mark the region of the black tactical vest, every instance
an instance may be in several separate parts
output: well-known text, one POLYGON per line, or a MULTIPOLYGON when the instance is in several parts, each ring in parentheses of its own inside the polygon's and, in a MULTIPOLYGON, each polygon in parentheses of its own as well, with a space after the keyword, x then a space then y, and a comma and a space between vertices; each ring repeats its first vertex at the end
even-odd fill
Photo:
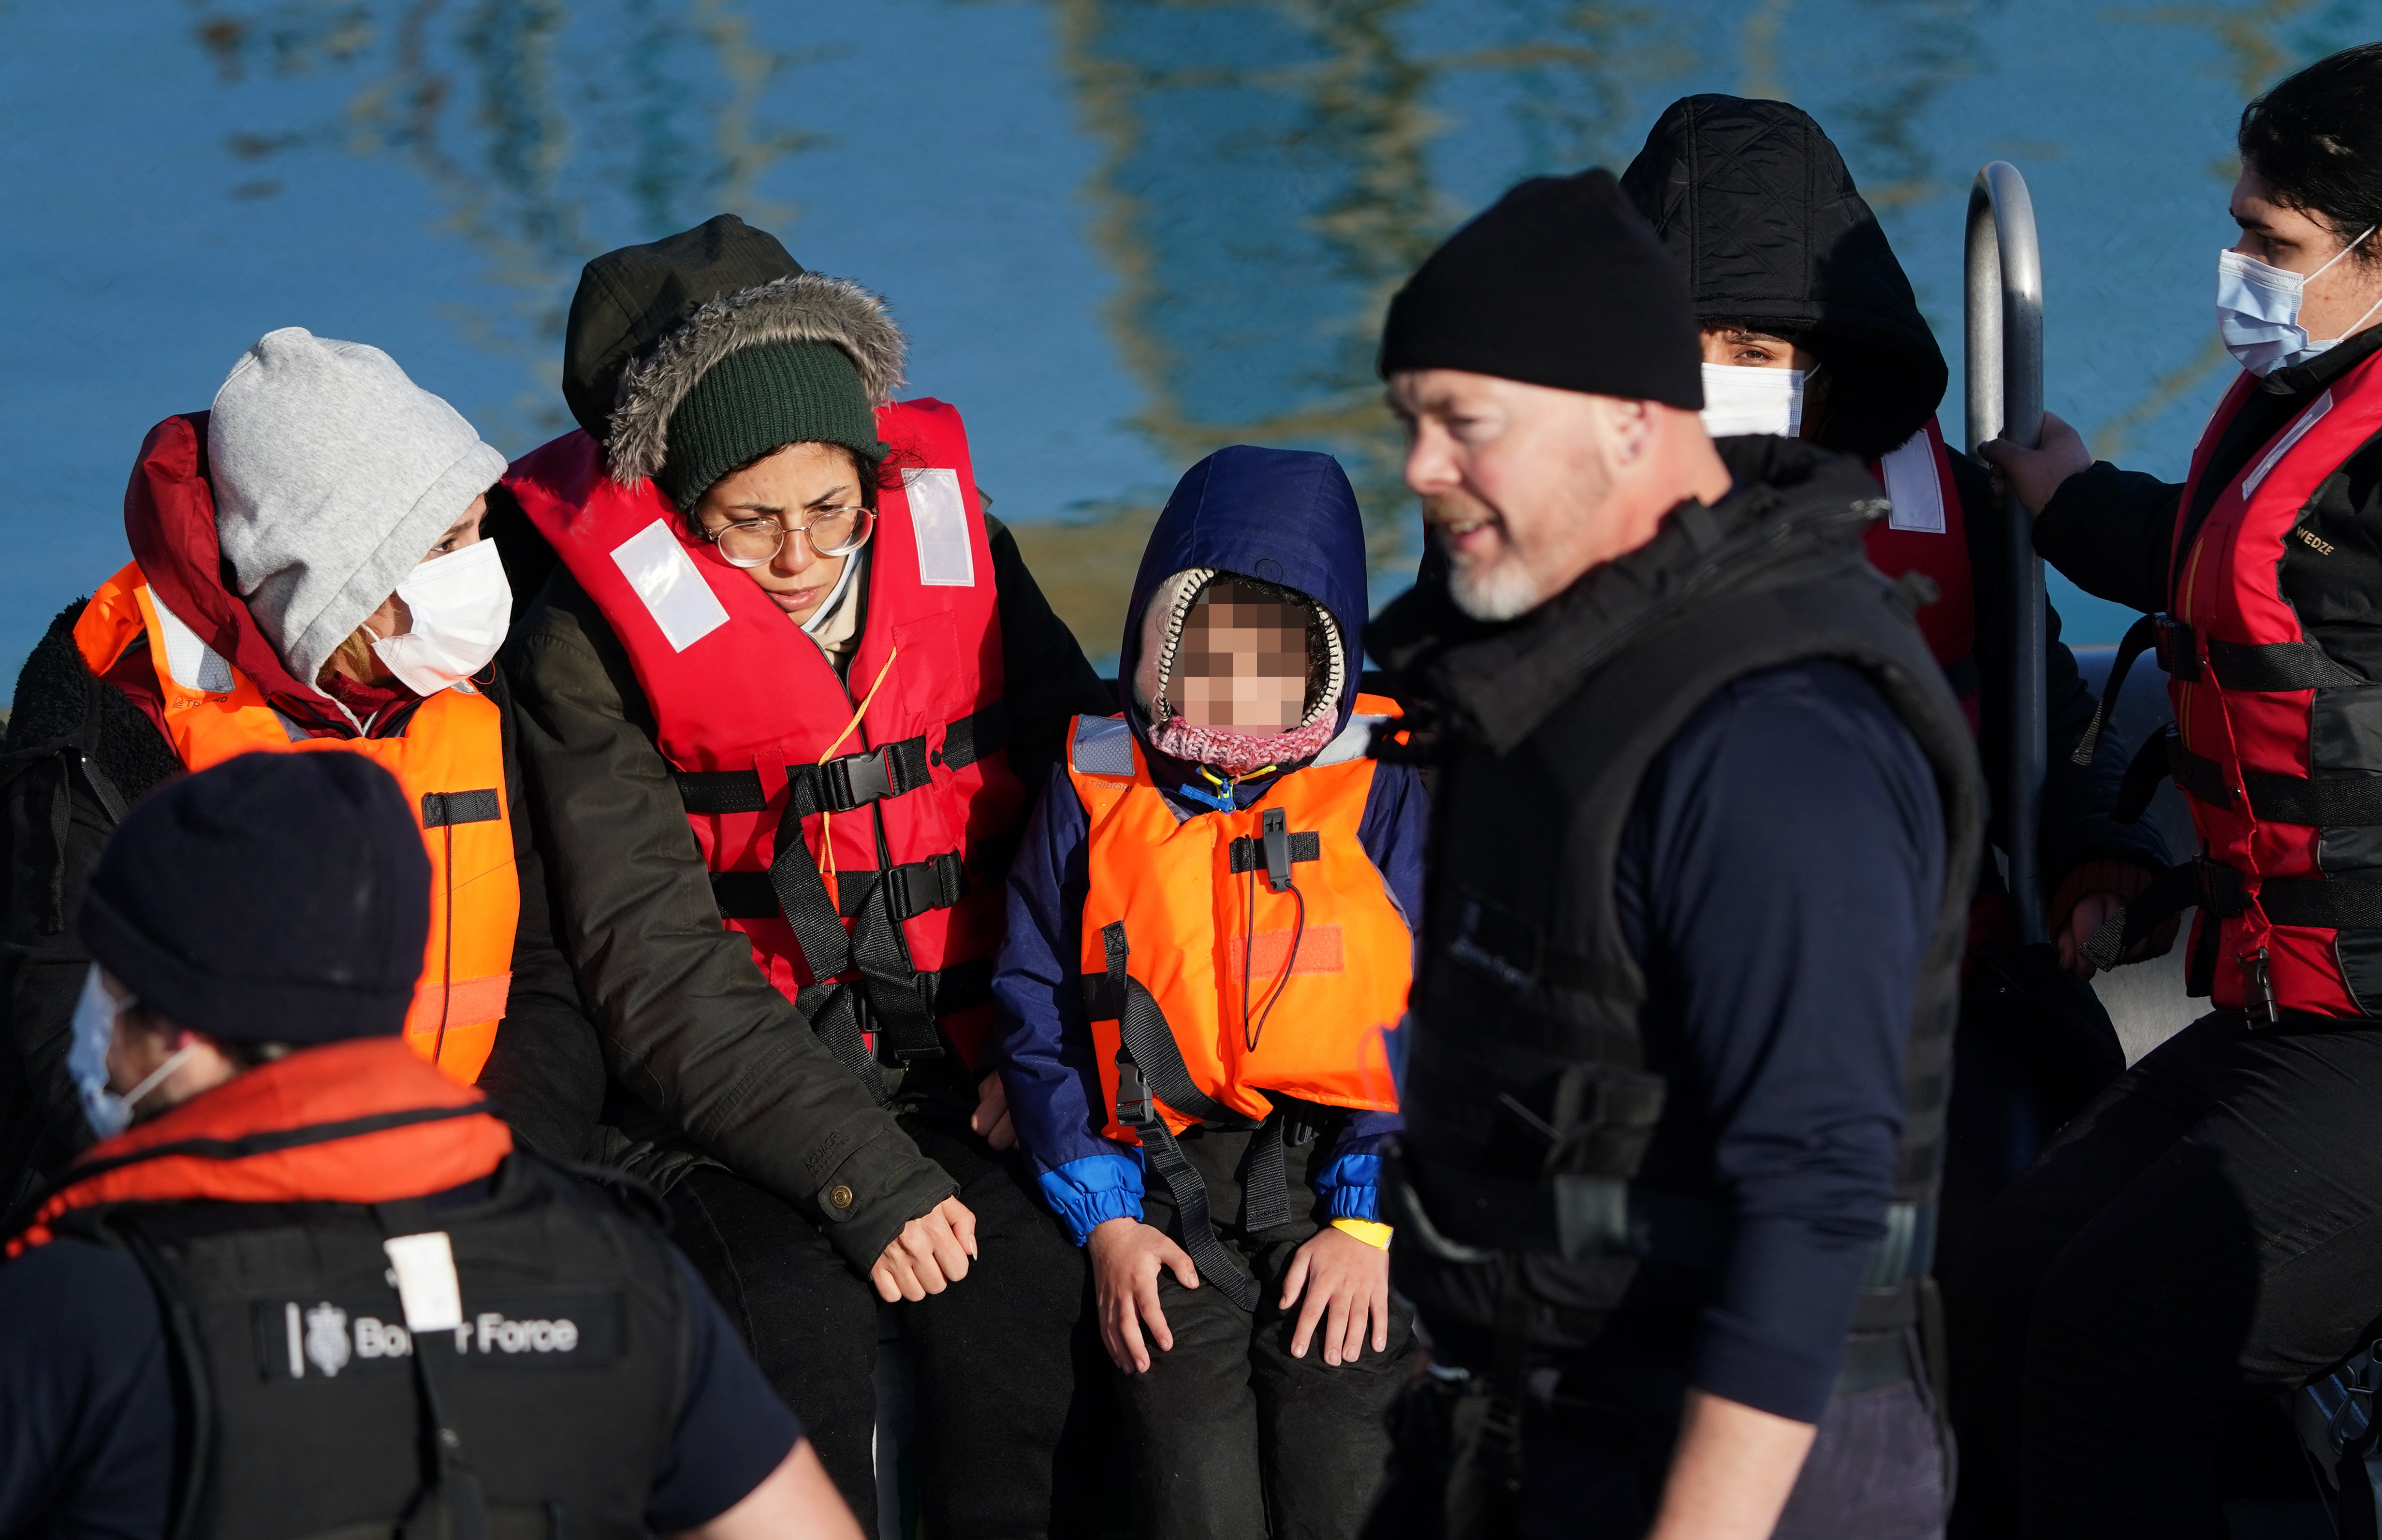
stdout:
POLYGON ((1712 509, 1685 504, 1649 545, 1601 569, 1563 598, 1564 622, 1531 643, 1487 640, 1492 675, 1533 666, 1546 676, 1539 710, 1504 714, 1504 727, 1467 712, 1461 671, 1424 649, 1401 665, 1407 688, 1442 705, 1428 911, 1402 1098, 1407 1128, 1388 1191, 1399 1226, 1396 1280, 1453 1358, 1485 1367, 1521 1333, 1532 1352, 1577 1355, 1604 1340, 1631 1355, 1683 1363, 1705 1278, 1726 1256, 1730 1220, 1704 1176, 1675 1170, 1641 1180, 1641 1161, 1666 1116, 1673 1067, 1645 1032, 1646 981, 1615 921, 1614 881, 1618 848, 1641 777, 1690 715, 1734 678, 1801 660, 1837 660, 1870 678, 1920 744, 1936 774, 1949 845, 1941 908, 1922 967, 1909 1052, 1909 1105, 1887 1240, 1877 1248, 1856 1317, 1857 1333, 1897 1328, 1914 1320, 1918 1280, 1929 1267, 1963 937, 1982 829, 1983 788, 1968 727, 1909 616, 1919 595, 1889 584, 1865 563, 1860 535, 1884 501, 1822 466, 1805 488, 1743 487, 1712 509))
POLYGON ((187 1203, 113 1205, 69 1213, 56 1229, 128 1249, 141 1264, 162 1303, 185 1431, 168 1540, 638 1540, 683 1397, 686 1304, 662 1234, 519 1154, 502 1165, 486 1197, 462 1205, 187 1203), (385 1240, 435 1230, 448 1235, 460 1288, 461 1326, 419 1338, 410 1333, 385 1240))

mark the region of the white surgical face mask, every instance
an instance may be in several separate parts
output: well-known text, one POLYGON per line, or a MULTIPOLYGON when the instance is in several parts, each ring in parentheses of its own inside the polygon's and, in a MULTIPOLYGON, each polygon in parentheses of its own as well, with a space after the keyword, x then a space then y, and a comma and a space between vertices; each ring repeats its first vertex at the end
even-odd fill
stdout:
POLYGON ((495 543, 483 539, 450 554, 422 562, 396 590, 411 613, 411 627, 405 633, 373 641, 373 652, 403 685, 425 698, 479 673, 493 659, 508 630, 512 597, 495 543))
POLYGON ((72 1016, 68 1067, 89 1124, 102 1140, 112 1139, 129 1129, 133 1106, 172 1073, 199 1046, 194 1042, 175 1052, 129 1093, 117 1094, 111 1088, 107 1058, 117 1019, 135 1001, 129 996, 117 996, 106 984, 97 963, 91 965, 72 1016))
MULTIPOLYGON (((2374 231, 2370 229, 2346 245, 2313 275, 2302 275, 2267 263, 2230 249, 2220 251, 2216 301, 2218 333, 2228 350, 2245 370, 2263 377, 2276 369, 2306 361, 2332 347, 2339 338, 2312 342, 2299 322, 2305 287, 2345 258, 2374 231)), ((2382 306, 2379 301, 2341 335, 2353 333, 2382 306)))
POLYGON ((1806 372, 1801 370, 1706 363, 1701 366, 1705 405, 1701 414, 1707 434, 1713 438, 1747 434, 1771 434, 1792 437, 1799 433, 1806 372))

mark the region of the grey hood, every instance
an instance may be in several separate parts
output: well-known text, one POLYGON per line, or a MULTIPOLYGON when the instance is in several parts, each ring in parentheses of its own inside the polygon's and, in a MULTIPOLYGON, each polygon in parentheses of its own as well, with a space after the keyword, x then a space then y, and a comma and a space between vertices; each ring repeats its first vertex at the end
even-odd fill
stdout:
POLYGON ((237 361, 216 394, 208 422, 208 460, 221 547, 241 597, 266 640, 300 683, 311 688, 332 652, 383 604, 458 519, 506 470, 506 459, 444 400, 414 385, 388 355, 367 345, 318 337, 292 326, 266 334, 237 361))

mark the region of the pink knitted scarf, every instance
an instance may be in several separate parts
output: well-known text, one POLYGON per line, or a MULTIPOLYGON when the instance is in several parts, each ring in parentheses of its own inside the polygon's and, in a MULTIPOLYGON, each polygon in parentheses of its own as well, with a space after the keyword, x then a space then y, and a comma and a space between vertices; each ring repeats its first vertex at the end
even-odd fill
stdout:
POLYGON ((1272 765, 1300 762, 1320 752, 1334 735, 1336 714, 1327 714, 1301 727, 1272 734, 1252 734, 1223 727, 1194 726, 1177 713, 1150 737, 1159 752, 1208 766, 1225 776, 1236 777, 1272 765))

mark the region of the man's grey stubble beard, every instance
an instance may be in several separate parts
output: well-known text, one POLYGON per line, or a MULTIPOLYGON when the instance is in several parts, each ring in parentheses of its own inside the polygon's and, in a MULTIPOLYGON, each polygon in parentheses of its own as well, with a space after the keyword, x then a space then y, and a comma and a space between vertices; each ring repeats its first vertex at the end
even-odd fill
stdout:
POLYGON ((1460 611, 1476 619, 1493 622, 1511 620, 1535 607, 1541 600, 1539 581, 1524 561, 1509 548, 1499 559, 1478 568, 1450 561, 1450 593, 1460 611))

